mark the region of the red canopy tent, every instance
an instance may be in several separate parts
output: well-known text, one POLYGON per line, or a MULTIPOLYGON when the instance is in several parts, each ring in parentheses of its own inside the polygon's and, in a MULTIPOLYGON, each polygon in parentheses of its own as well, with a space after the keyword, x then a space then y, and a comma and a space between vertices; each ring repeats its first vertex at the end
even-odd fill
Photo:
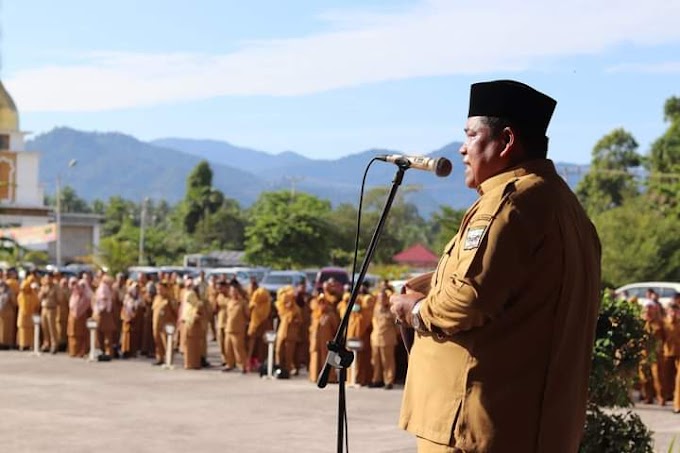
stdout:
POLYGON ((393 256, 393 260, 397 263, 423 269, 430 269, 436 267, 439 257, 422 244, 416 244, 393 256))

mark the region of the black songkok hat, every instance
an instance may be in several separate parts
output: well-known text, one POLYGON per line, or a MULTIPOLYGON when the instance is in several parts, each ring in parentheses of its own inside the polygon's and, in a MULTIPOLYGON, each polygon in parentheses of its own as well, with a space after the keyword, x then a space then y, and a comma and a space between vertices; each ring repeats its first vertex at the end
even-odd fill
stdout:
POLYGON ((471 86, 469 112, 467 117, 482 116, 506 118, 519 128, 528 132, 545 135, 557 101, 525 84, 511 80, 498 80, 494 81, 476 83, 471 86))

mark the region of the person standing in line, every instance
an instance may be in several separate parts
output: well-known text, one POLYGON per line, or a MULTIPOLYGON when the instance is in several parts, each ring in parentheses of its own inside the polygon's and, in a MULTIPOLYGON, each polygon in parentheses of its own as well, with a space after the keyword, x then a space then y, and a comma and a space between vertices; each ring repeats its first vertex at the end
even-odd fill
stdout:
POLYGON ((16 308, 15 301, 10 288, 4 279, 0 281, 0 350, 5 350, 13 348, 15 344, 16 330, 16 308))
POLYGON ((205 336, 205 332, 202 325, 202 321, 204 316, 204 307, 193 288, 193 281, 189 278, 184 281, 184 289, 181 318, 183 326, 182 330, 183 332, 182 347, 184 358, 184 369, 202 369, 202 348, 201 335, 205 336))
POLYGON ((165 331, 165 325, 170 324, 175 325, 177 320, 178 307, 177 301, 173 298, 172 290, 168 282, 164 280, 156 283, 157 289, 152 308, 153 312, 153 326, 155 350, 155 356, 156 360, 154 365, 163 365, 166 353, 166 348, 172 348, 172 344, 167 345, 167 335, 165 331))
POLYGON ((264 362, 266 355, 266 345, 263 339, 264 333, 272 328, 271 317, 272 305, 271 300, 271 296, 267 290, 259 286, 255 277, 250 278, 249 294, 250 292, 249 302, 250 320, 247 333, 247 355, 250 369, 254 370, 259 368, 260 364, 264 362))
POLYGON ((40 302, 41 310, 41 327, 43 342, 41 348, 41 352, 50 352, 56 355, 58 348, 57 321, 58 298, 57 293, 58 290, 53 279, 52 275, 48 274, 43 277, 42 284, 38 294, 38 298, 40 302))
POLYGON ((140 319, 143 315, 143 304, 139 292, 139 286, 137 282, 132 281, 128 282, 120 313, 121 323, 121 357, 125 359, 136 357, 141 343, 141 323, 140 319))
POLYGON ((113 337, 114 327, 113 298, 111 288, 113 281, 108 275, 101 275, 99 285, 94 295, 93 306, 93 317, 97 323, 97 342, 98 346, 102 352, 102 360, 109 360, 113 355, 113 337))
POLYGON ((286 286, 279 291, 276 303, 277 310, 280 322, 278 328, 276 340, 276 362, 280 368, 291 375, 297 375, 298 371, 295 367, 295 354, 296 346, 299 340, 300 331, 300 327, 302 323, 302 317, 301 312, 295 301, 294 288, 291 286, 286 286))
POLYGON ((395 318, 390 309, 389 297, 386 290, 382 290, 378 293, 377 300, 374 306, 372 322, 371 343, 373 373, 371 382, 368 387, 375 388, 383 387, 388 390, 393 388, 396 370, 395 363, 395 347, 397 343, 397 335, 395 323, 395 318))
POLYGON ((32 316, 40 313, 40 302, 38 296, 39 285, 34 274, 31 274, 22 282, 20 292, 17 299, 18 303, 17 330, 17 342, 19 350, 28 350, 33 348, 34 330, 34 325, 32 316))
POLYGON ((245 340, 249 315, 248 303, 240 285, 236 279, 232 279, 229 285, 229 295, 226 309, 225 346, 226 364, 223 371, 229 371, 238 366, 241 372, 245 373, 249 370, 248 365, 245 340))
POLYGON ((57 333, 59 344, 59 351, 66 351, 68 344, 68 336, 67 332, 68 328, 69 304, 70 297, 69 278, 63 277, 59 279, 57 287, 58 290, 57 295, 58 304, 57 311, 57 333))
POLYGON ((69 279, 70 294, 69 303, 69 313, 67 323, 68 349, 68 353, 70 357, 85 357, 89 351, 89 334, 87 326, 87 320, 92 313, 92 307, 91 294, 85 281, 73 277, 69 279))
MULTIPOLYGON (((339 326, 339 322, 337 311, 335 307, 328 303, 324 294, 320 293, 314 300, 312 304, 314 308, 312 314, 312 319, 309 331, 310 354, 309 377, 310 381, 316 382, 318 376, 325 364, 326 357, 328 353, 327 343, 333 339, 339 326)), ((328 382, 337 382, 336 373, 330 373, 328 382)))
POLYGON ((680 293, 676 293, 674 299, 668 307, 666 323, 665 324, 665 337, 663 353, 665 365, 664 374, 666 377, 666 389, 673 403, 673 412, 680 415, 680 293))

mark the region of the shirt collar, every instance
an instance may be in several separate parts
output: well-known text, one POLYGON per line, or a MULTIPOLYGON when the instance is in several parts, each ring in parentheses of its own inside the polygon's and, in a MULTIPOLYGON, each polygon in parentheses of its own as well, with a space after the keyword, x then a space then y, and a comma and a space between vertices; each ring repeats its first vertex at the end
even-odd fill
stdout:
POLYGON ((489 192, 495 188, 504 185, 512 179, 530 174, 546 175, 552 173, 557 173, 553 162, 549 159, 533 159, 517 165, 489 178, 480 184, 477 188, 477 192, 481 195, 489 192))

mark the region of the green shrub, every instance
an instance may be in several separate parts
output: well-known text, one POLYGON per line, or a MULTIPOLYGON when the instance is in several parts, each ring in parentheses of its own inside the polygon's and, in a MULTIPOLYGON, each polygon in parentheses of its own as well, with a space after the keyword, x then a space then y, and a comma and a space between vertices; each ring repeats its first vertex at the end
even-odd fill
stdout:
POLYGON ((603 297, 597 324, 589 384, 589 399, 585 430, 580 449, 581 453, 642 453, 653 452, 652 434, 637 415, 629 411, 624 414, 601 411, 603 408, 619 408, 631 406, 630 392, 636 379, 638 367, 642 357, 642 352, 651 341, 644 328, 644 322, 641 317, 641 307, 637 304, 616 298, 607 290, 603 297))

